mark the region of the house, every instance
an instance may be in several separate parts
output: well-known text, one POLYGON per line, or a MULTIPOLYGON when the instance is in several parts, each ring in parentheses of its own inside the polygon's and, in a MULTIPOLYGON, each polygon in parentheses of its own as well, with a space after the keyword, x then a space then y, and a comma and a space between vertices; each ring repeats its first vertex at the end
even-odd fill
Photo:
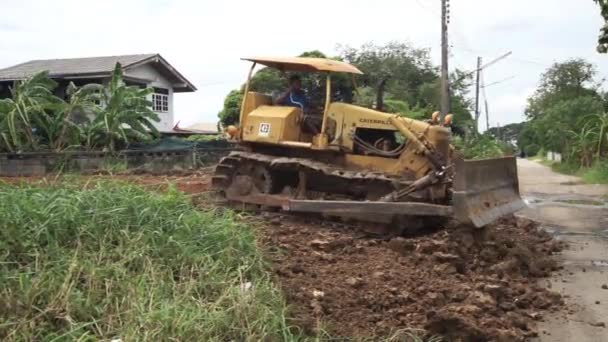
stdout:
POLYGON ((116 63, 120 63, 123 68, 124 82, 129 85, 145 87, 152 87, 154 91, 150 98, 153 104, 153 109, 159 116, 160 121, 154 124, 160 132, 170 132, 174 126, 174 93, 187 92, 195 92, 197 88, 172 66, 160 54, 140 54, 132 55, 81 58, 41 60, 34 60, 0 70, 0 98, 5 98, 10 96, 9 88, 14 81, 23 79, 41 71, 48 71, 50 77, 59 83, 54 95, 65 98, 65 89, 70 82, 74 82, 78 86, 90 83, 104 84, 110 81, 111 75, 116 63))

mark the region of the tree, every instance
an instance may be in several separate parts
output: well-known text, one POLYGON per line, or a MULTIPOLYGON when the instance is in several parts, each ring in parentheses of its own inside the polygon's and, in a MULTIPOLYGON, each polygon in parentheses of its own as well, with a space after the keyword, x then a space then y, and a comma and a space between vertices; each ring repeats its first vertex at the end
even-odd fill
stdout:
POLYGON ((600 33, 598 38, 598 42, 597 51, 600 53, 604 53, 608 52, 608 0, 592 0, 599 5, 600 9, 600 13, 604 20, 604 26, 600 29, 600 33))
POLYGON ((86 143, 89 148, 102 146, 114 152, 118 143, 125 145, 134 141, 146 141, 160 134, 151 121, 159 121, 158 115, 151 109, 152 103, 148 98, 153 92, 152 88, 143 89, 133 86, 128 86, 123 82, 121 65, 117 63, 113 72, 111 81, 101 92, 96 94, 96 99, 105 105, 96 109, 95 117, 90 125, 86 126, 86 143))
POLYGON ((519 137, 521 132, 527 123, 522 122, 520 123, 516 123, 508 124, 504 126, 500 127, 491 127, 487 132, 487 134, 501 141, 516 144, 518 144, 519 137))
POLYGON ((602 120, 607 104, 605 100, 606 95, 600 93, 599 86, 595 80, 596 72, 595 66, 582 59, 573 59, 562 63, 555 63, 543 74, 537 90, 528 100, 526 115, 529 120, 520 135, 520 146, 526 151, 528 146, 538 146, 545 149, 562 153, 567 160, 573 160, 585 167, 590 165, 593 154, 600 157, 603 144, 603 138, 605 124, 602 120))
POLYGON ((47 128, 44 125, 45 118, 50 114, 47 111, 54 109, 62 100, 53 95, 53 90, 57 84, 52 80, 48 78, 48 72, 44 71, 36 74, 22 81, 16 81, 14 85, 10 90, 11 94, 11 98, 4 99, 0 100, 0 129, 1 145, 2 149, 13 152, 18 151, 38 149, 40 138, 38 130, 47 128))
POLYGON ((224 101, 224 105, 222 110, 218 114, 219 119, 222 126, 225 127, 229 125, 233 125, 238 123, 240 111, 240 107, 242 102, 243 96, 243 90, 232 90, 226 97, 224 101))
POLYGON ((585 96, 594 96, 599 97, 598 86, 594 79, 597 73, 595 66, 583 59, 572 59, 562 63, 554 63, 546 72, 542 74, 539 86, 531 98, 528 99, 528 106, 526 109, 526 116, 531 119, 541 117, 546 109, 550 107, 557 102, 564 99, 585 96))

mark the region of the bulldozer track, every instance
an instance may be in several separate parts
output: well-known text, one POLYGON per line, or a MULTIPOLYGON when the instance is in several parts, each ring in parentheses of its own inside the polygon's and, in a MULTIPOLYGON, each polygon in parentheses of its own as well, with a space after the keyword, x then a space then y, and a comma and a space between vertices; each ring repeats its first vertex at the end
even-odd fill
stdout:
POLYGON ((292 157, 275 157, 270 155, 251 152, 246 152, 236 151, 221 159, 216 169, 216 174, 213 178, 213 183, 216 188, 221 188, 228 185, 224 181, 229 181, 229 177, 236 167, 245 162, 251 162, 266 165, 272 169, 280 170, 318 172, 326 176, 336 177, 348 181, 376 181, 392 185, 395 188, 406 186, 412 183, 411 181, 394 177, 388 177, 384 174, 379 172, 372 172, 347 170, 325 163, 304 158, 292 157))

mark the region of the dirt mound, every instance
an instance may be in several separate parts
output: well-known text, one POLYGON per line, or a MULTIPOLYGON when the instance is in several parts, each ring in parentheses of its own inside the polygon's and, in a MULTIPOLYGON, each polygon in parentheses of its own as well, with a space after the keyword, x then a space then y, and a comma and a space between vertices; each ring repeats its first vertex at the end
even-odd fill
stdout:
POLYGON ((311 332, 324 329, 333 335, 347 337, 384 336, 405 328, 421 329, 426 336, 439 335, 455 340, 472 341, 512 341, 536 335, 535 321, 541 319, 543 311, 557 309, 564 303, 559 295, 536 285, 537 278, 547 276, 559 267, 550 256, 564 247, 538 228, 532 221, 512 218, 503 220, 483 230, 450 228, 424 236, 386 240, 369 238, 351 227, 329 222, 305 222, 302 218, 282 217, 266 228, 267 243, 278 253, 272 253, 278 277, 289 302, 292 306, 296 324, 311 332))

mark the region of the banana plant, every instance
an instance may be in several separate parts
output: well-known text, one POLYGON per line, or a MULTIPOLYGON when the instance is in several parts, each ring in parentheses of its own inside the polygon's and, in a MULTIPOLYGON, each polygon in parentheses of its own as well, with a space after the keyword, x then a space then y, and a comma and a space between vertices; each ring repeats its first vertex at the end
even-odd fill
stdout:
POLYGON ((598 132, 598 127, 596 127, 594 122, 587 122, 579 132, 570 130, 568 133, 573 139, 569 148, 569 159, 573 160, 578 159, 581 167, 587 167, 591 166, 597 140, 598 132))
POLYGON ((53 95, 53 90, 57 84, 49 78, 47 72, 40 72, 24 80, 15 82, 14 87, 10 88, 11 98, 4 99, 0 100, 0 136, 2 145, 4 149, 12 152, 31 149, 37 150, 40 138, 37 131, 45 127, 38 127, 41 122, 41 118, 48 114, 62 100, 53 95))
POLYGON ((604 113, 602 114, 596 114, 595 117, 597 118, 599 125, 599 129, 597 145, 596 157, 599 162, 602 155, 602 151, 604 147, 604 143, 608 138, 608 113, 604 113))
POLYGON ((79 88, 71 81, 66 88, 67 101, 60 104, 56 109, 55 115, 49 117, 49 119, 46 123, 47 131, 47 135, 49 139, 49 147, 56 151, 60 151, 67 147, 80 145, 83 138, 84 127, 90 123, 90 116, 93 116, 97 107, 95 101, 98 94, 104 90, 102 84, 87 84, 79 88))
POLYGON ((154 92, 152 88, 142 89, 138 87, 128 86, 123 81, 121 64, 117 63, 113 72, 111 82, 100 92, 96 96, 104 105, 96 110, 95 116, 92 122, 86 129, 86 143, 88 148, 103 147, 111 151, 115 151, 118 143, 127 144, 133 141, 146 141, 160 134, 151 121, 159 121, 158 115, 151 108, 153 103, 147 98, 154 92))

